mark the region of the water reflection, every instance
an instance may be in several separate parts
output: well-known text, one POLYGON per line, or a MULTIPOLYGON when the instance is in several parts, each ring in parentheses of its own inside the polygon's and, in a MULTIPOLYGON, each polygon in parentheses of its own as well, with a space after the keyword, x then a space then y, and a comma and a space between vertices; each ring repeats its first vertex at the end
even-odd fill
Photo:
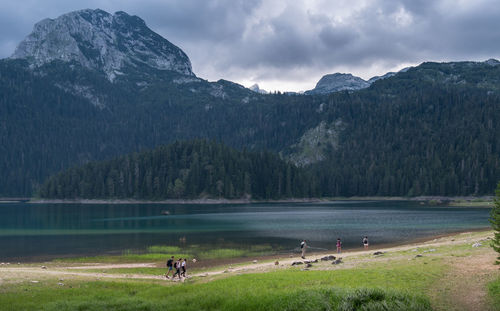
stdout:
POLYGON ((150 245, 163 245, 180 246, 199 245, 209 247, 247 247, 257 244, 268 244, 279 250, 295 248, 298 240, 307 239, 313 247, 331 249, 337 237, 341 237, 346 248, 361 246, 362 237, 368 234, 371 244, 402 243, 416 238, 470 229, 488 227, 489 210, 478 208, 441 208, 421 206, 414 202, 383 202, 379 201, 345 202, 340 201, 327 203, 211 205, 164 205, 160 204, 128 205, 97 204, 93 205, 67 204, 0 204, 0 259, 39 256, 55 257, 69 255, 119 253, 126 249, 144 249, 150 245))

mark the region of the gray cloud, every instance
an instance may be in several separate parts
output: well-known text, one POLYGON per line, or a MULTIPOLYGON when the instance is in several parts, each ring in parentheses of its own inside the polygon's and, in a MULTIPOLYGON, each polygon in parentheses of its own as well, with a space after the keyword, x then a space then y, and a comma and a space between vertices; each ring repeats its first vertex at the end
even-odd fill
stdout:
MULTIPOLYGON (((199 76, 212 80, 224 78, 248 85, 256 81, 267 89, 311 89, 323 74, 339 71, 357 74, 365 78, 428 60, 438 61, 461 60, 482 60, 492 57, 500 59, 500 8, 494 0, 465 1, 455 0, 264 0, 110 0, 104 1, 90 0, 85 2, 86 7, 103 9, 109 12, 125 11, 143 18, 150 27, 184 50, 192 60, 194 70, 199 76)), ((83 8, 80 1, 56 0, 34 1, 0 0, 2 7, 0 14, 0 57, 7 57, 12 53, 16 44, 31 31, 34 23, 46 17, 54 18, 67 12, 83 8)))

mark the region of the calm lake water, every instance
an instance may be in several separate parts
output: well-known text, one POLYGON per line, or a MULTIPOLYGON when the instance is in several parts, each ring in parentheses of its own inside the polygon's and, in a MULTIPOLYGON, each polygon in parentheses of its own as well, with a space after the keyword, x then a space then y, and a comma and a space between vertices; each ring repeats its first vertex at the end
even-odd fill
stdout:
POLYGON ((219 205, 111 204, 88 205, 78 204, 44 204, 6 203, 0 204, 0 261, 19 261, 42 260, 61 257, 90 255, 119 254, 125 250, 142 251, 152 245, 188 246, 195 245, 200 248, 249 248, 253 245, 268 245, 277 253, 289 252, 298 246, 302 239, 307 239, 314 250, 333 249, 337 238, 341 238, 345 248, 361 248, 362 237, 368 235, 371 245, 399 244, 437 235, 488 227, 489 208, 459 208, 422 206, 418 202, 402 201, 337 201, 326 203, 240 204, 219 205), (162 211, 168 211, 170 215, 162 215, 162 211))

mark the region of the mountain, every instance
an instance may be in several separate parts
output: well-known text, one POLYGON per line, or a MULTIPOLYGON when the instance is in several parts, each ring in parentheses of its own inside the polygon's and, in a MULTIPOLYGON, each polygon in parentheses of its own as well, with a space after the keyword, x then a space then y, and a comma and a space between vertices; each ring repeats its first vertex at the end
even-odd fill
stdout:
POLYGON ((32 33, 25 38, 17 47, 11 59, 25 59, 33 66, 39 67, 57 60, 65 62, 74 62, 86 68, 103 72, 109 81, 114 81, 117 76, 124 75, 129 68, 134 68, 145 66, 160 70, 168 70, 189 76, 194 76, 189 58, 182 50, 148 28, 143 20, 136 16, 131 16, 123 12, 117 12, 113 15, 101 10, 92 10, 88 9, 65 14, 55 19, 45 19, 36 24, 32 33))
POLYGON ((48 177, 62 170, 96 161, 107 161, 122 155, 150 149, 177 141, 198 138, 214 139, 239 150, 280 153, 281 157, 307 170, 314 178, 308 180, 309 196, 383 195, 450 195, 491 194, 500 178, 500 69, 498 61, 434 63, 428 62, 374 82, 368 87, 356 91, 308 95, 286 94, 259 94, 230 81, 209 82, 193 74, 186 55, 162 37, 151 32, 140 19, 118 12, 112 15, 99 10, 84 10, 67 14, 41 24, 58 24, 60 31, 34 31, 18 48, 12 57, 0 61, 0 196, 29 196, 39 189, 48 177), (67 49, 72 52, 59 54, 54 51, 67 49), (108 55, 120 55, 121 62, 108 55), (169 60, 169 68, 161 60, 169 60))
POLYGON ((387 73, 381 76, 375 76, 371 78, 367 81, 370 85, 371 84, 376 81, 379 80, 388 78, 393 76, 397 74, 396 72, 387 72, 387 73))
POLYGON ((352 74, 335 73, 333 74, 329 74, 324 76, 319 80, 314 89, 305 92, 304 94, 308 95, 321 94, 328 94, 334 92, 346 90, 357 90, 362 89, 368 87, 370 83, 357 76, 353 76, 352 74))
POLYGON ((266 90, 260 89, 258 84, 253 84, 253 85, 249 87, 249 89, 257 93, 263 94, 267 94, 268 92, 266 90))
MULTIPOLYGON (((378 80, 385 79, 389 78, 397 74, 398 72, 388 72, 381 76, 375 76, 371 78, 367 81, 359 77, 348 74, 338 73, 325 75, 319 80, 314 89, 305 92, 304 94, 308 95, 321 94, 329 94, 334 92, 343 91, 354 91, 366 88, 370 86, 374 82, 378 80)), ((400 70, 399 72, 406 72, 410 67, 408 67, 400 70)), ((488 60, 493 62, 496 60, 488 60)))

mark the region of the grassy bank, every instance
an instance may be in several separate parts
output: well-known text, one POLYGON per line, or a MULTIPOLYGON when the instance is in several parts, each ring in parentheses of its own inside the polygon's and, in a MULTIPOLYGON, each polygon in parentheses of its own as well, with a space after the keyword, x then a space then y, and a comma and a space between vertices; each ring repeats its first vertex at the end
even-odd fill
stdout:
MULTIPOLYGON (((333 265, 327 261, 320 261, 305 270, 305 265, 293 266, 289 263, 299 258, 281 258, 279 266, 269 262, 249 263, 236 267, 220 266, 210 273, 194 275, 183 282, 171 282, 159 277, 164 270, 157 268, 108 268, 108 273, 91 274, 97 271, 91 267, 79 271, 68 270, 67 263, 60 262, 43 270, 38 267, 0 268, 0 310, 237 310, 431 310, 455 310, 466 309, 467 302, 482 308, 474 310, 498 310, 500 293, 500 274, 497 266, 493 265, 495 255, 487 245, 489 232, 475 232, 440 238, 429 243, 385 249, 382 255, 373 255, 373 251, 343 253, 343 264, 333 265), (472 297, 480 297, 481 292, 489 299, 482 301, 461 301, 472 297), (480 247, 471 247, 476 242, 482 243, 480 247), (462 291, 455 291, 457 285, 462 291), (71 271, 71 275, 61 273, 71 271), (474 287, 468 288, 471 283, 474 287)), ((173 251, 173 249, 155 245, 150 252, 173 251)))

